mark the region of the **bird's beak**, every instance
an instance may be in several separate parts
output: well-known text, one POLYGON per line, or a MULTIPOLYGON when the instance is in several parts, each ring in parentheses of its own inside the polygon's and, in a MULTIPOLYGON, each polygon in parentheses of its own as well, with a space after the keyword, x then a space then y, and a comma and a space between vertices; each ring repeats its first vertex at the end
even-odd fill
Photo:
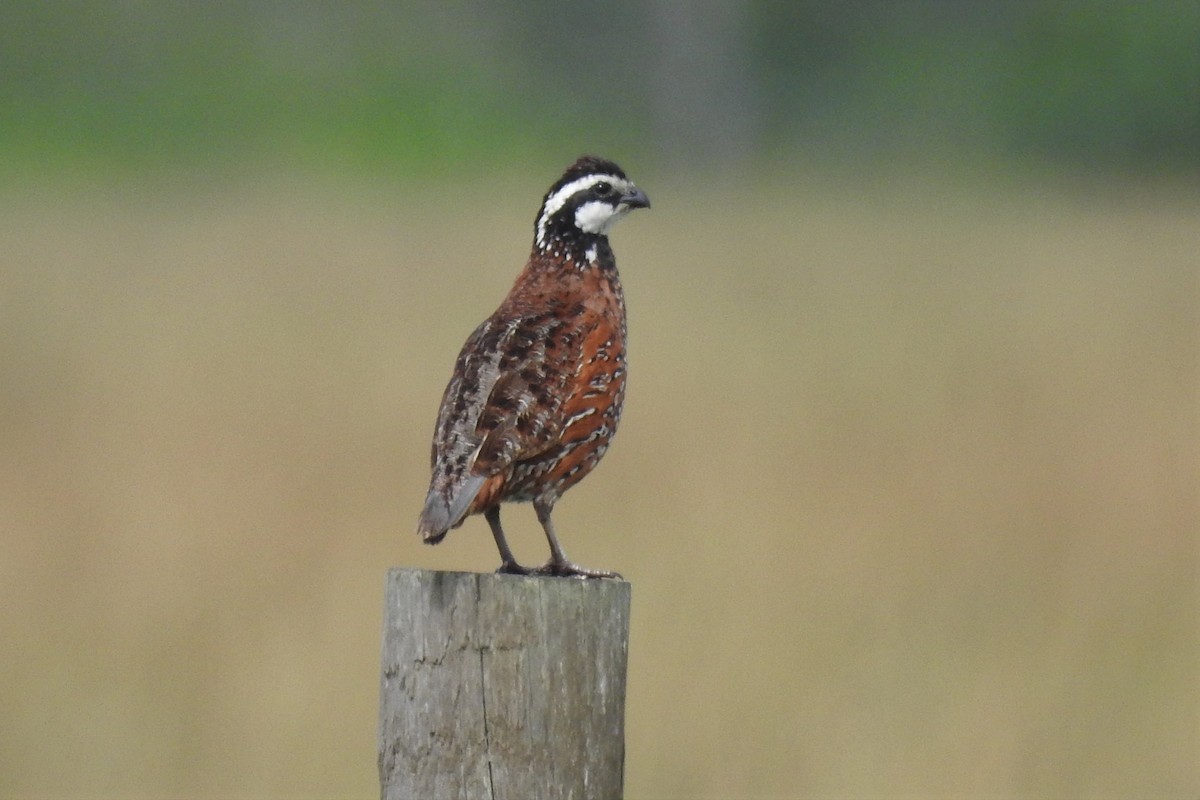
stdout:
POLYGON ((628 192, 622 195, 621 203, 631 208, 649 208, 651 204, 649 198, 643 191, 635 186, 631 186, 628 192))

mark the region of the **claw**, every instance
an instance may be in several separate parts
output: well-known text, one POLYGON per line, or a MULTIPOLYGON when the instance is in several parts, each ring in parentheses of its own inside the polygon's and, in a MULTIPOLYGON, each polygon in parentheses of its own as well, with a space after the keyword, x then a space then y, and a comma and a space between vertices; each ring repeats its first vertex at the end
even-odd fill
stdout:
POLYGON ((532 570, 534 574, 558 577, 574 577, 586 579, 607 579, 623 580, 622 576, 615 571, 595 570, 586 568, 569 561, 556 561, 552 559, 536 569, 532 570))

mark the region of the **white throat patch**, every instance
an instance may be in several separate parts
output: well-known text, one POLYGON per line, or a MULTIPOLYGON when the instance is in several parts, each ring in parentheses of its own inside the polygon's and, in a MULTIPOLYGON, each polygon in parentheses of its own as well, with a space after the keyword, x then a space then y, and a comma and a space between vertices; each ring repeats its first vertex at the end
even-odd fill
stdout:
POLYGON ((615 221, 628 211, 628 207, 621 208, 602 201, 591 201, 582 205, 576 210, 575 219, 576 227, 586 233, 607 235, 615 221))
MULTIPOLYGON (((544 246, 546 239, 546 229, 551 218, 576 194, 602 182, 611 183, 615 189, 622 192, 628 188, 628 181, 612 175, 594 174, 579 178, 564 185, 547 198, 536 226, 536 238, 539 246, 544 246)), ((580 207, 576 214, 576 224, 580 229, 590 233, 606 232, 616 217, 610 204, 593 201, 580 207), (610 218, 603 229, 589 230, 580 220, 581 215, 588 206, 601 206, 607 210, 610 218)), ((593 209, 583 216, 589 220, 591 225, 598 225, 599 209, 593 209)))

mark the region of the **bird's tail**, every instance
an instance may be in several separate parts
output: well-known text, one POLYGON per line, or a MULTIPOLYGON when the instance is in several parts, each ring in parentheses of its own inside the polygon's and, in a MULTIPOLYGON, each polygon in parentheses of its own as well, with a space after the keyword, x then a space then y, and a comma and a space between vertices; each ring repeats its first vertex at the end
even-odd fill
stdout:
POLYGON ((426 544, 437 544, 443 539, 450 528, 449 519, 449 507, 439 492, 431 491, 428 496, 423 510, 418 521, 417 532, 426 544))
POLYGON ((446 536, 447 532, 461 524, 471 503, 478 494, 486 479, 481 476, 470 476, 460 487, 452 487, 447 492, 432 486, 418 522, 417 532, 426 544, 437 544, 446 536))

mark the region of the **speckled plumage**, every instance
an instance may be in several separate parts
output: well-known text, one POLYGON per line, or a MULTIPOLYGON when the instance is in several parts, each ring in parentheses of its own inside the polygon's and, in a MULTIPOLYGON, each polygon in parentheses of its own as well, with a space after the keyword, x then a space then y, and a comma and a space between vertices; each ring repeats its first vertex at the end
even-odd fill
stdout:
POLYGON ((473 332, 463 347, 442 400, 433 438, 431 483, 417 529, 427 543, 436 543, 473 513, 485 514, 502 557, 501 572, 616 577, 616 573, 583 569, 567 560, 555 536, 549 514, 560 496, 592 470, 604 454, 619 422, 625 391, 625 352, 626 322, 623 293, 607 234, 613 223, 633 208, 648 207, 650 202, 614 163, 588 156, 575 161, 548 191, 536 218, 534 244, 530 259, 499 308, 473 332), (501 502, 532 502, 551 546, 551 560, 535 571, 518 565, 508 547, 498 517, 501 502))

